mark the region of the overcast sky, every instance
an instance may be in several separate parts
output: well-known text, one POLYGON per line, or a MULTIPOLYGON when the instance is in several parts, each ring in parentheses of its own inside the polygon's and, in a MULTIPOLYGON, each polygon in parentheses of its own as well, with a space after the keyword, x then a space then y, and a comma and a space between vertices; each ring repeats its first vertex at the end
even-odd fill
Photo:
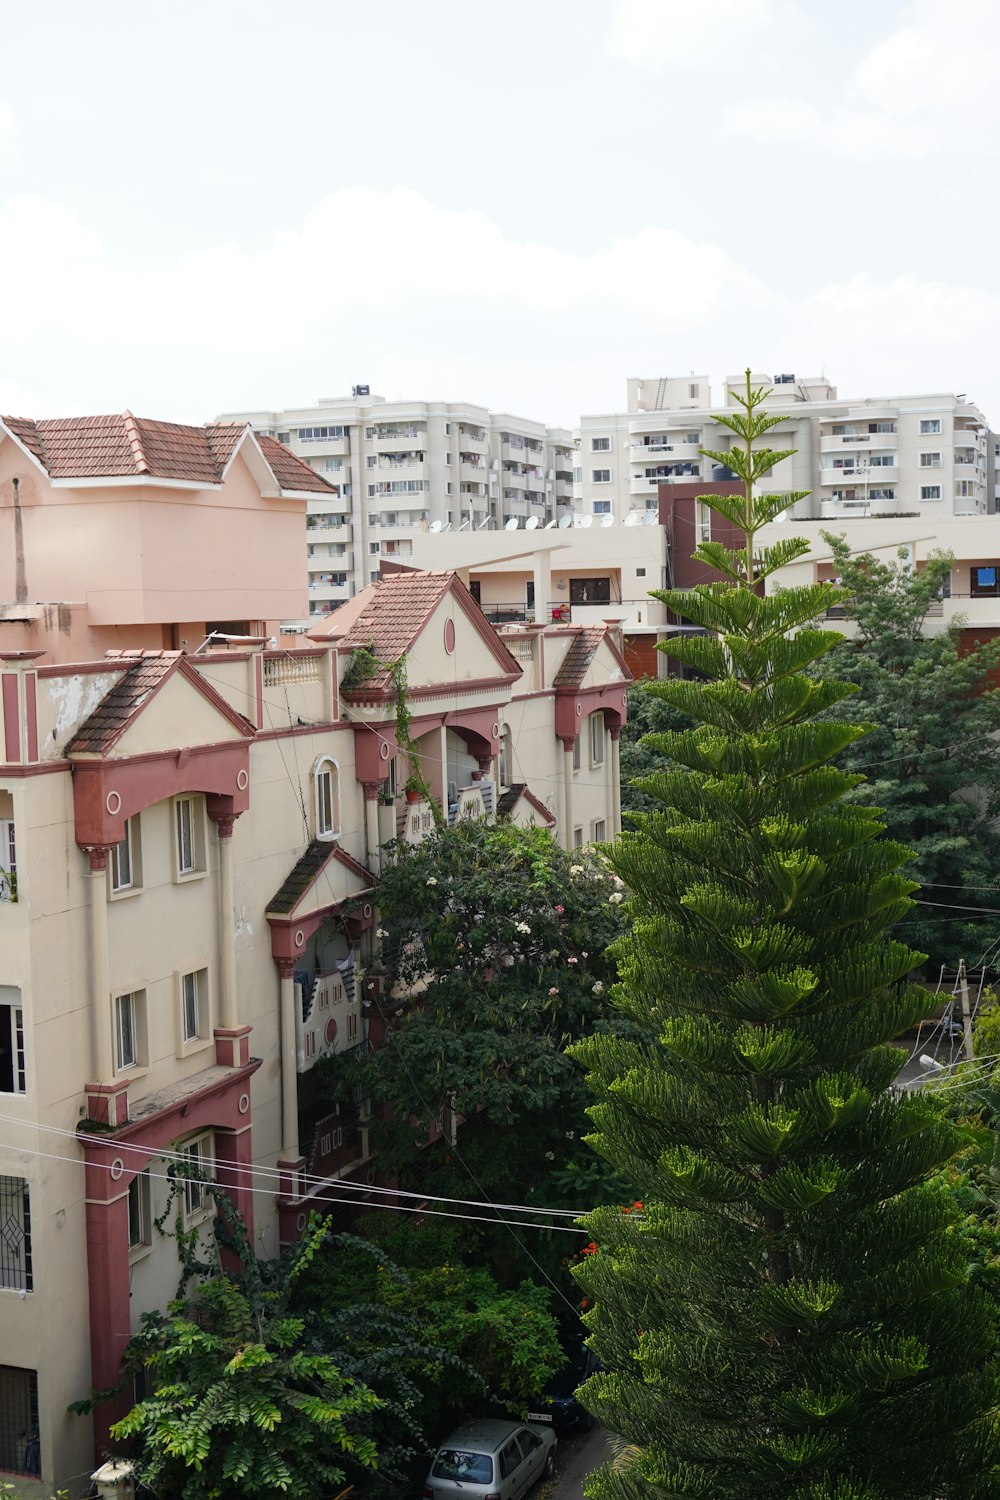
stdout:
POLYGON ((282 7, 262 0, 5 0, 0 96, 1 411, 38 416, 130 409, 143 416, 202 422, 223 410, 308 404, 363 382, 387 397, 474 401, 498 410, 571 426, 582 413, 623 410, 626 377, 761 370, 829 375, 843 396, 965 391, 1000 425, 1000 315, 995 244, 1000 163, 993 98, 1000 69, 1000 5, 988 0, 568 0, 302 0, 282 7))

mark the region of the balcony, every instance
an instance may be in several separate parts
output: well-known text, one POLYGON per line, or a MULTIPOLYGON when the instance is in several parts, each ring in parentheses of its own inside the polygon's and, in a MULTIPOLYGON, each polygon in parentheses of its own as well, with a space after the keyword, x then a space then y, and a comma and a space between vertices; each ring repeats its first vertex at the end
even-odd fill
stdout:
POLYGON ((356 967, 353 953, 343 967, 339 966, 313 974, 303 971, 295 975, 298 1003, 296 1011, 296 1036, 297 1070, 300 1074, 311 1070, 320 1058, 353 1049, 364 1041, 364 1028, 360 1003, 362 971, 356 967))

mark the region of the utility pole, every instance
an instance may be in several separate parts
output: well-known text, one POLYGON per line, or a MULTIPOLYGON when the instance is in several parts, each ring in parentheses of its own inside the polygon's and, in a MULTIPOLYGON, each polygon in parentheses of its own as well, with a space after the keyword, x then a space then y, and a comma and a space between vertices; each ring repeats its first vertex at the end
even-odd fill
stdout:
POLYGON ((964 1049, 966 1060, 972 1062, 974 1057, 973 1046, 972 1023, 971 1018, 967 975, 965 962, 964 958, 959 961, 957 980, 961 1001, 964 1041, 964 1049))

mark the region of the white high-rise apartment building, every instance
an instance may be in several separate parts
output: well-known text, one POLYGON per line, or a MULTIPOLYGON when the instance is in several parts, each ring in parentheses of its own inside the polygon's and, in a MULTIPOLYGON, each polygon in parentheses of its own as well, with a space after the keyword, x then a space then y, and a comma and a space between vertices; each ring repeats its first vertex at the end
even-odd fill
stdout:
POLYGON ((333 494, 310 500, 307 539, 310 618, 322 616, 378 577, 380 557, 410 561, 414 536, 425 531, 498 528, 516 517, 521 524, 544 525, 571 513, 574 445, 570 432, 466 403, 390 402, 359 385, 349 398, 324 398, 312 407, 242 412, 231 420, 249 421, 258 433, 272 435, 309 463, 332 485, 333 494))
MULTIPOLYGON (((766 484, 774 492, 811 491, 792 511, 799 518, 918 515, 934 520, 943 516, 983 514, 995 510, 992 458, 994 444, 983 413, 963 396, 944 394, 843 400, 826 378, 752 374, 752 384, 773 387, 766 407, 784 420, 768 436, 773 448, 798 450, 775 467, 766 484)), ((581 515, 626 517, 630 512, 656 508, 659 484, 705 482, 732 477, 727 469, 703 458, 700 448, 726 451, 739 439, 712 420, 716 413, 737 407, 732 391, 744 389, 745 377, 727 377, 723 407, 713 405, 707 376, 629 379, 626 414, 582 417, 574 473, 574 504, 581 515)))

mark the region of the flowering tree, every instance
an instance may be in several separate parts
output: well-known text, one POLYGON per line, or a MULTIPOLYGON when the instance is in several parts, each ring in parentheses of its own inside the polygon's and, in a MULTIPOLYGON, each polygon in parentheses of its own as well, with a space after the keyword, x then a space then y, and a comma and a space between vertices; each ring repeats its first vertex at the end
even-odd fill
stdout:
POLYGON ((404 847, 381 882, 379 938, 386 977, 388 1040, 364 1065, 364 1080, 376 1104, 390 1106, 390 1117, 376 1133, 380 1151, 403 1169, 415 1161, 433 1123, 446 1124, 451 1114, 469 1118, 462 1137, 475 1134, 473 1121, 490 1136, 489 1154, 497 1163, 496 1126, 521 1127, 518 1143, 524 1184, 537 1178, 536 1165, 565 1155, 567 1135, 574 1140, 585 1127, 585 1097, 579 1068, 565 1053, 573 1039, 606 1025, 606 990, 614 975, 604 950, 623 930, 621 882, 596 851, 562 852, 545 830, 467 823, 440 831, 414 848, 404 847))

